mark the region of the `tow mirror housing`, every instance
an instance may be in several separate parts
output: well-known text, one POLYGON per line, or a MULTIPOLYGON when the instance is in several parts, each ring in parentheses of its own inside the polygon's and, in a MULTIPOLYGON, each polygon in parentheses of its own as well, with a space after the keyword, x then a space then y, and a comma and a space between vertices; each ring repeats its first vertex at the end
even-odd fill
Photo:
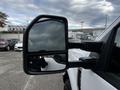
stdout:
POLYGON ((67 36, 68 38, 68 26, 67 19, 63 17, 47 15, 41 15, 37 17, 36 17, 27 28, 24 34, 23 44, 23 48, 24 70, 27 74, 31 74, 33 75, 55 73, 56 71, 56 73, 65 71, 67 67, 66 67, 68 60, 67 62, 68 53, 68 49, 67 45, 68 41, 67 36))
POLYGON ((87 69, 94 68, 97 60, 96 58, 86 57, 88 58, 80 58, 78 62, 77 60, 74 62, 68 62, 68 49, 77 48, 89 51, 100 53, 101 48, 103 44, 102 42, 93 42, 75 43, 68 43, 68 23, 66 18, 57 16, 45 15, 40 15, 33 20, 27 28, 24 34, 23 41, 23 59, 24 69, 25 73, 32 75, 36 75, 47 74, 57 73, 64 72, 66 69, 71 68, 78 67, 82 67, 87 69))

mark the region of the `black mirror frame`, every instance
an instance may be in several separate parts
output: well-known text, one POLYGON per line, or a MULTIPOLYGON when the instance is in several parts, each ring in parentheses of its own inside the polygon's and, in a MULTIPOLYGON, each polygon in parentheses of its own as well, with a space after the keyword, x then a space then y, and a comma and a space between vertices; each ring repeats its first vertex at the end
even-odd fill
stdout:
MULTIPOLYGON (((60 73, 66 71, 68 68, 68 22, 66 18, 64 17, 59 16, 47 15, 40 15, 38 16, 30 23, 26 29, 25 33, 24 31, 23 40, 23 67, 24 71, 26 74, 35 75, 50 74, 60 73), (28 70, 29 66, 28 68, 28 60, 27 60, 29 56, 28 47, 28 38, 29 32, 32 27, 40 18, 49 18, 59 20, 63 20, 65 24, 65 35, 66 49, 65 51, 66 55, 66 63, 65 61, 66 65, 65 69, 61 70, 52 71, 42 72, 32 72, 28 70)), ((36 55, 37 56, 42 55, 38 53, 32 53, 32 55, 36 55)))

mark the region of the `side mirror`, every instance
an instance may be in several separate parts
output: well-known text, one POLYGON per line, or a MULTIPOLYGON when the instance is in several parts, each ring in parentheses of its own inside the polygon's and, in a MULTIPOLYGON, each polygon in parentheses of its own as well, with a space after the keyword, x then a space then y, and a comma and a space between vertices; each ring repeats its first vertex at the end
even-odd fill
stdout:
POLYGON ((37 17, 36 17, 27 28, 24 34, 23 41, 23 58, 24 70, 27 74, 36 75, 45 74, 49 74, 63 72, 67 69, 70 68, 78 67, 89 68, 94 68, 96 64, 97 58, 91 57, 80 58, 80 61, 68 62, 68 49, 77 48, 85 50, 99 53, 101 52, 101 48, 103 44, 102 42, 93 42, 75 43, 68 43, 68 23, 66 18, 57 16, 45 15, 41 15, 37 17))
POLYGON ((24 63, 23 61, 24 67, 24 71, 28 74, 36 75, 43 74, 48 74, 62 72, 66 70, 67 69, 68 57, 68 49, 67 45, 68 41, 68 23, 66 18, 57 16, 45 15, 41 15, 37 17, 36 17, 27 28, 24 34, 23 43, 23 55, 24 63))

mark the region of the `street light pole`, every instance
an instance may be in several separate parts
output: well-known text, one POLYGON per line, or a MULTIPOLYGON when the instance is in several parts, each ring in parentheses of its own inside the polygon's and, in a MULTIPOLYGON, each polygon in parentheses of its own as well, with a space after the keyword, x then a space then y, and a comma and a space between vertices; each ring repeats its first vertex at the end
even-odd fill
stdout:
POLYGON ((105 28, 107 28, 108 19, 108 15, 106 13, 105 18, 105 28))
POLYGON ((20 32, 19 32, 21 29, 18 25, 18 38, 20 42, 20 32))
POLYGON ((83 29, 83 27, 84 21, 79 22, 81 23, 81 29, 83 29))

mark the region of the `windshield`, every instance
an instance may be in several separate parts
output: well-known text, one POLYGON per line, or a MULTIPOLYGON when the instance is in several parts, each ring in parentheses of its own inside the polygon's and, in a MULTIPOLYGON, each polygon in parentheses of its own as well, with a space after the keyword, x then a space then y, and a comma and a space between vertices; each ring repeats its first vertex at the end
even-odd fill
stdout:
MULTIPOLYGON (((39 15, 56 15, 66 17, 68 20, 68 30, 69 28, 68 35, 69 33, 68 38, 69 42, 78 43, 88 41, 93 41, 103 32, 109 27, 110 24, 114 22, 114 20, 120 16, 120 0, 0 0, 0 52, 0 90, 51 90, 63 90, 64 85, 63 78, 63 74, 54 75, 36 76, 31 76, 24 73, 23 68, 23 47, 19 44, 23 44, 23 39, 24 31, 25 33, 27 27, 34 18, 39 15), (2 43, 6 40, 12 40, 6 44, 2 43)), ((71 51, 73 58, 68 57, 72 60, 74 59, 78 59, 75 52, 79 52, 76 49, 73 53, 71 49, 71 51)), ((74 76, 77 77, 77 73, 72 69, 74 73, 67 73, 74 76)), ((56 41, 56 45, 60 45, 62 41, 56 41)), ((33 44, 36 51, 39 50, 39 46, 37 47, 33 44)), ((56 32, 59 37, 62 37, 61 33, 56 32)), ((49 55, 45 57, 49 58, 49 55)), ((52 42, 51 47, 54 43, 52 42)), ((72 82, 76 82, 78 81, 74 81, 72 82)), ((44 46, 44 44, 41 45, 44 46)))

